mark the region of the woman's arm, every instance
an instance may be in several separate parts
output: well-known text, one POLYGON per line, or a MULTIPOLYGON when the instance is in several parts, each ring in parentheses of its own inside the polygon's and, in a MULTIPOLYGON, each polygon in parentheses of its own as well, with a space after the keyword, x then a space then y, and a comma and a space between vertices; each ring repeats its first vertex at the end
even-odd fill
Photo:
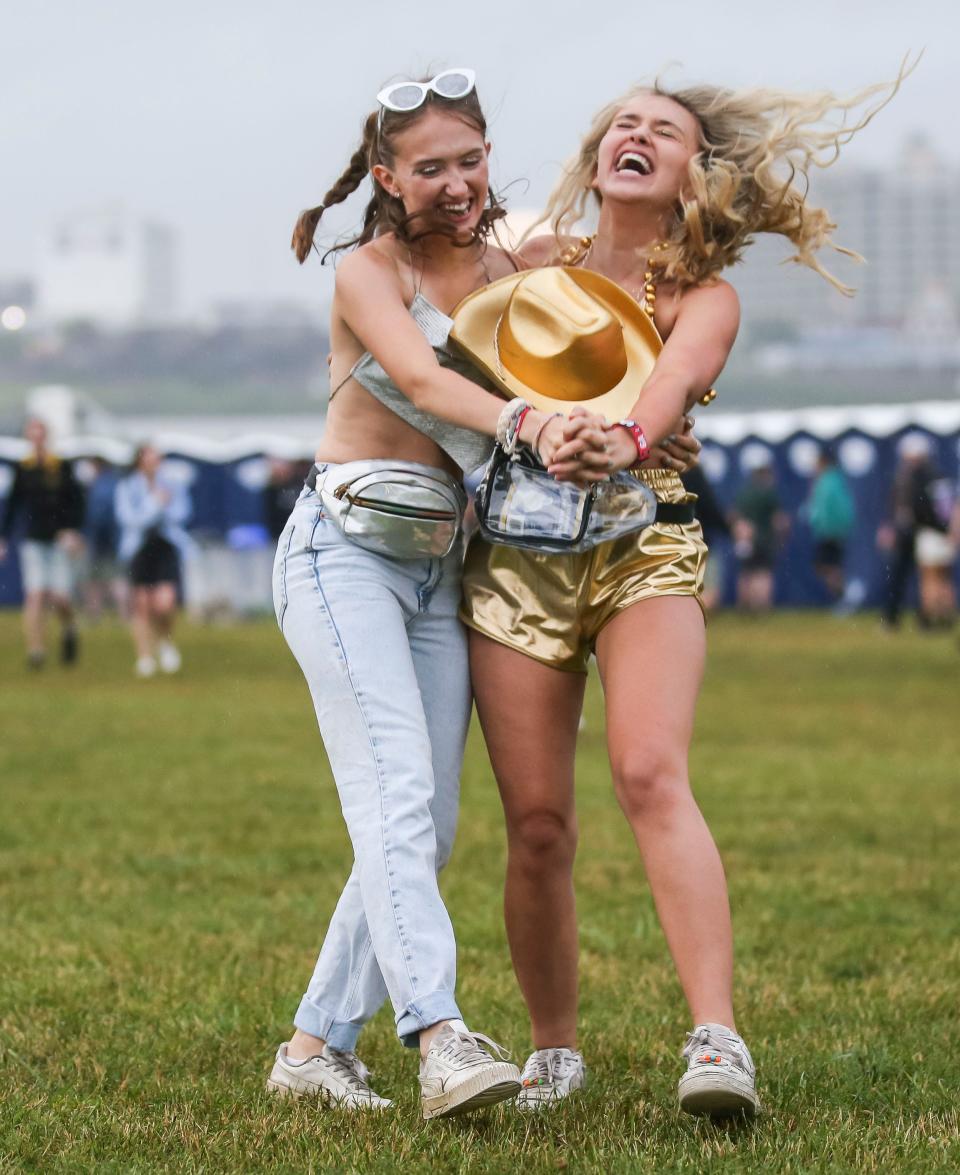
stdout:
POLYGON ((169 498, 163 508, 164 519, 167 523, 177 526, 185 526, 192 514, 192 506, 190 494, 185 485, 165 483, 165 487, 169 493, 169 498))
MULTIPOLYGON (((418 408, 447 422, 493 436, 505 401, 462 376, 439 365, 432 348, 409 314, 395 268, 389 258, 368 247, 351 254, 339 264, 336 281, 337 310, 351 331, 381 365, 394 383, 418 408)), ((540 450, 547 461, 563 438, 560 420, 547 422, 540 439, 540 450)), ((524 420, 520 438, 526 445, 533 442, 548 416, 533 409, 524 420)), ((602 431, 596 426, 590 435, 581 438, 587 446, 602 448, 604 441, 602 431)))
MULTIPOLYGON (((657 445, 674 432, 676 423, 713 384, 725 365, 739 328, 739 301, 735 290, 725 281, 713 285, 691 289, 682 295, 675 324, 630 414, 642 428, 649 446, 657 445)), ((609 456, 613 461, 613 469, 625 469, 636 463, 636 446, 625 429, 613 429, 608 434, 609 456)), ((569 476, 575 456, 582 447, 579 436, 574 436, 556 453, 550 471, 560 478, 569 476)), ((580 459, 583 464, 599 466, 599 459, 585 452, 580 459)))
POLYGON ((162 506, 157 498, 147 490, 139 475, 135 473, 124 478, 118 483, 115 493, 115 512, 118 523, 125 529, 144 529, 159 522, 162 517, 162 506))

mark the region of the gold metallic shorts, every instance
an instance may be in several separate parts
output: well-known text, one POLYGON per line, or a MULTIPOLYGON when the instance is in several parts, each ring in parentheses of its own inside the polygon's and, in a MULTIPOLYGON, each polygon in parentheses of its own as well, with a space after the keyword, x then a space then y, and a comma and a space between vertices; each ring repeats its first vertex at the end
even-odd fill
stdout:
MULTIPOLYGON (((473 538, 465 559, 461 620, 479 633, 558 669, 585 673, 597 636, 609 619, 638 601, 657 596, 694 596, 700 603, 706 554, 700 523, 655 524, 635 534, 598 545, 590 551, 573 554, 543 554, 473 538)), ((674 471, 640 470, 635 475, 652 488, 660 502, 676 503, 694 501, 674 471)))

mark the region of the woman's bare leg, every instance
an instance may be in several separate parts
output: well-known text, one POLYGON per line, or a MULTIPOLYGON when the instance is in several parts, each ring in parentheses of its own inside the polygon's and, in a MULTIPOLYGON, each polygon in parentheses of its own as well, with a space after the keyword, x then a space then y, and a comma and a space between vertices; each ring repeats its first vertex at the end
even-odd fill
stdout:
POLYGON ((171 583, 161 583, 150 589, 150 607, 151 621, 154 634, 157 640, 165 640, 171 638, 177 603, 176 594, 176 586, 171 583))
POLYGON ((132 598, 131 629, 136 652, 138 658, 151 658, 154 653, 154 641, 151 614, 151 588, 136 585, 133 589, 132 598))
POLYGON ((718 1023, 735 1029, 732 1004, 732 932, 725 876, 717 848, 689 787, 687 756, 705 657, 705 625, 697 602, 691 597, 660 597, 639 602, 616 616, 601 632, 596 651, 606 697, 608 744, 617 797, 634 832, 660 919, 694 1023, 718 1023))
POLYGON ((577 837, 574 794, 574 754, 586 676, 556 670, 471 631, 470 636, 471 671, 476 704, 504 808, 508 841, 508 860, 505 893, 505 921, 514 968, 530 1014, 534 1048, 576 1047, 578 942, 573 884, 573 867, 577 837))
POLYGON ((28 656, 39 661, 43 658, 45 651, 45 614, 47 598, 47 593, 43 591, 33 591, 26 594, 22 616, 23 629, 28 656))

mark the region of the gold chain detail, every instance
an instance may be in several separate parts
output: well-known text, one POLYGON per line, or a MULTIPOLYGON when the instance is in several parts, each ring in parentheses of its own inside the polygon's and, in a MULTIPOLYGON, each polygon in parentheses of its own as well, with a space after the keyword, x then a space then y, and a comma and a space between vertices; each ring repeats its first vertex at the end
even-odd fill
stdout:
MULTIPOLYGON (((656 301, 656 277, 653 257, 666 248, 665 242, 657 242, 651 250, 641 288, 632 295, 651 320, 654 320, 656 301)), ((563 265, 583 265, 589 256, 595 240, 595 234, 591 236, 584 236, 574 245, 568 248, 562 258, 563 265)))

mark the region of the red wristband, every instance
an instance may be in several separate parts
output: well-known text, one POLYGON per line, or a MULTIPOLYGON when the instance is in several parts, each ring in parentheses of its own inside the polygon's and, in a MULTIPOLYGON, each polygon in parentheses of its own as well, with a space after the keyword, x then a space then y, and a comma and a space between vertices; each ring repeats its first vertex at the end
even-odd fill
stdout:
POLYGON ((641 463, 647 460, 650 455, 650 448, 647 442, 644 432, 638 423, 632 420, 619 420, 616 425, 625 429, 630 435, 633 440, 637 450, 638 460, 641 463))
POLYGON ((513 432, 514 446, 519 442, 520 434, 525 418, 532 410, 531 406, 527 405, 520 412, 517 417, 513 432))

